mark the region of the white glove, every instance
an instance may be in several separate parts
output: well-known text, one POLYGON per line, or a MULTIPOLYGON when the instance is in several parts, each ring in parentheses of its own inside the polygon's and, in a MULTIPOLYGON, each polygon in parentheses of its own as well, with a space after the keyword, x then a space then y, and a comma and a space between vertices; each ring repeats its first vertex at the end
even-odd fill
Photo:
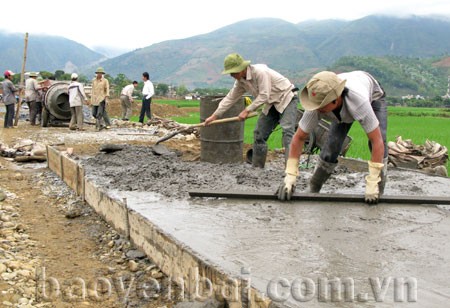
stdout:
POLYGON ((381 180, 380 174, 384 166, 384 164, 382 163, 378 163, 370 161, 368 161, 369 171, 369 175, 365 177, 366 181, 366 185, 365 198, 366 203, 371 204, 376 204, 378 203, 379 195, 379 185, 378 185, 381 180))
POLYGON ((287 160, 286 167, 286 175, 282 184, 281 183, 277 191, 277 193, 278 199, 283 201, 286 200, 290 200, 295 189, 296 181, 298 174, 298 166, 299 160, 294 158, 290 158, 287 160))

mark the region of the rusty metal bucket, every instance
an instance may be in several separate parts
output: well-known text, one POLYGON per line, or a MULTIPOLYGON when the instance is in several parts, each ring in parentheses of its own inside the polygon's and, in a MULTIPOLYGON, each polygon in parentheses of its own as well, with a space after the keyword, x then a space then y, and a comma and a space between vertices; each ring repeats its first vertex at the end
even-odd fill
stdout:
MULTIPOLYGON (((243 159, 244 122, 239 121, 237 122, 233 122, 214 125, 203 127, 200 130, 201 149, 200 160, 213 163, 241 163, 243 159)), ((200 118, 202 122, 216 110, 223 96, 206 96, 201 98, 200 107, 200 118)), ((224 113, 223 118, 234 117, 238 115, 244 108, 244 100, 235 104, 224 113)))

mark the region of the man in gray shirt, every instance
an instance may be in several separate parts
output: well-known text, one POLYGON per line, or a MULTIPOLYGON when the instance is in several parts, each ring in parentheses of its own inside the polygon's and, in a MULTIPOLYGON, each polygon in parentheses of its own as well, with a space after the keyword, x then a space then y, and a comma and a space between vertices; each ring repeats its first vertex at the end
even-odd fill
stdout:
POLYGON ((7 70, 4 73, 5 79, 2 84, 3 88, 3 98, 2 100, 6 107, 6 111, 4 121, 4 128, 14 128, 13 122, 15 113, 15 105, 16 101, 15 92, 18 92, 18 90, 11 81, 14 75, 13 71, 7 70))
POLYGON ((324 71, 313 76, 301 92, 301 103, 305 110, 296 133, 292 141, 288 161, 286 165, 286 176, 278 191, 278 198, 282 200, 289 200, 295 187, 296 178, 299 174, 298 168, 299 160, 305 141, 323 116, 331 121, 327 143, 321 151, 319 161, 310 182, 310 191, 317 193, 336 167, 338 155, 341 151, 345 139, 354 121, 358 121, 368 136, 371 158, 368 162, 369 174, 366 179, 365 201, 370 204, 376 204, 384 189, 388 159, 388 153, 386 141, 387 117, 387 110, 384 91, 376 79, 367 72, 359 71, 344 73, 338 75, 332 72, 324 71))

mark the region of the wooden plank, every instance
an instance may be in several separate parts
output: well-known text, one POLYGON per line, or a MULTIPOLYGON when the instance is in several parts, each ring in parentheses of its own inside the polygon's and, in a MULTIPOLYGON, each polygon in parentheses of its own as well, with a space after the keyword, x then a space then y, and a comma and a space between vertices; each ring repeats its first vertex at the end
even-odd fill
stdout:
MULTIPOLYGON (((216 191, 196 190, 194 191, 189 191, 189 196, 194 197, 230 198, 245 199, 256 199, 277 200, 275 193, 269 192, 255 192, 233 191, 216 191)), ((292 196, 292 200, 301 201, 341 202, 355 202, 364 203, 364 195, 346 194, 312 193, 296 193, 292 196)), ((431 204, 450 205, 450 197, 426 196, 392 196, 384 195, 380 198, 379 203, 410 204, 431 204)))

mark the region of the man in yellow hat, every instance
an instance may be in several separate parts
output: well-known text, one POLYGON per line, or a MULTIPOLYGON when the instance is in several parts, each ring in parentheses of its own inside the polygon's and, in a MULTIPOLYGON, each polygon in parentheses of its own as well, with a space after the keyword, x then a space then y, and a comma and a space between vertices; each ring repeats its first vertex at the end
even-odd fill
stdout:
POLYGON ((354 121, 358 121, 368 136, 371 158, 368 162, 369 174, 366 178, 365 201, 370 204, 376 204, 384 189, 388 159, 388 153, 386 141, 387 117, 387 110, 384 91, 377 80, 367 72, 359 71, 344 73, 338 75, 333 72, 323 71, 312 77, 302 91, 300 100, 305 112, 300 121, 299 126, 292 140, 289 156, 286 166, 286 177, 277 192, 279 200, 290 200, 295 187, 296 180, 299 173, 299 161, 303 146, 309 135, 318 124, 322 117, 327 118, 331 123, 326 144, 320 153, 319 161, 310 180, 310 192, 318 193, 335 168, 345 139, 354 121))
POLYGON ((222 100, 213 114, 204 121, 206 125, 220 117, 234 104, 238 102, 242 102, 242 95, 249 92, 254 98, 252 102, 239 115, 240 120, 245 120, 250 112, 252 112, 263 106, 262 114, 259 117, 254 132, 254 140, 252 158, 252 166, 257 167, 264 168, 267 154, 267 146, 266 142, 278 124, 280 125, 283 131, 282 142, 285 149, 285 158, 288 155, 290 143, 295 132, 298 98, 295 91, 297 90, 291 82, 284 76, 264 64, 250 64, 251 62, 243 59, 238 53, 232 53, 225 58, 224 63, 224 70, 221 74, 230 74, 235 80, 234 86, 222 100))
POLYGON ((95 119, 96 117, 96 130, 99 131, 104 128, 110 128, 111 124, 106 108, 107 101, 109 98, 109 81, 104 77, 105 73, 104 69, 102 67, 98 67, 96 71, 96 77, 92 81, 92 90, 91 94, 92 114, 95 119), (104 119, 105 125, 102 124, 104 119))
POLYGON ((39 91, 42 89, 37 81, 38 73, 34 72, 29 72, 29 78, 25 82, 25 100, 29 108, 29 115, 30 123, 32 126, 36 125, 36 119, 39 118, 39 113, 42 108, 39 108, 40 96, 39 91))

